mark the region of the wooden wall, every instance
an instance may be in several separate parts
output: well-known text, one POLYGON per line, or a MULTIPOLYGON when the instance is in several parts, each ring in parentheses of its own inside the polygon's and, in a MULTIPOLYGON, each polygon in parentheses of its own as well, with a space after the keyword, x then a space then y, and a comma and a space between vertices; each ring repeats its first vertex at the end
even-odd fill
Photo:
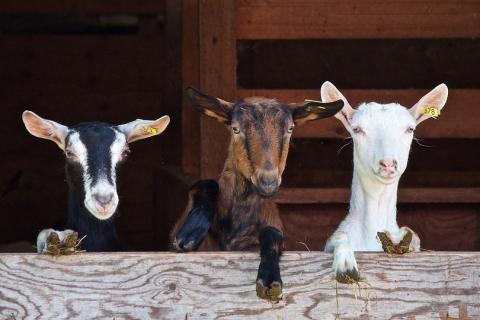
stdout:
POLYGON ((59 226, 66 219, 66 204, 67 186, 65 182, 62 153, 53 143, 35 138, 26 132, 21 119, 22 110, 29 109, 43 116, 68 125, 94 120, 118 124, 139 118, 154 119, 168 113, 173 121, 163 135, 133 144, 130 158, 121 170, 119 181, 120 202, 118 224, 120 236, 134 248, 141 250, 165 248, 165 243, 155 243, 156 222, 161 223, 162 209, 161 202, 154 199, 154 171, 164 165, 180 163, 181 144, 180 121, 181 84, 180 65, 181 2, 175 1, 86 1, 79 5, 74 1, 47 1, 38 6, 36 1, 5 1, 0 4, 0 100, 2 113, 0 131, 3 136, 1 140, 0 179, 0 212, 3 220, 0 226, 0 244, 19 240, 34 241, 39 230, 46 227, 59 226))
MULTIPOLYGON (((198 21, 190 26, 189 34, 197 35, 194 46, 199 69, 189 68, 190 72, 199 75, 197 85, 203 90, 228 100, 256 95, 292 102, 319 98, 319 88, 325 80, 332 81, 344 94, 353 106, 365 101, 396 102, 408 107, 437 85, 445 81, 449 88, 448 102, 439 120, 422 123, 415 134, 421 140, 412 147, 408 169, 400 183, 398 214, 400 224, 407 224, 420 234, 424 248, 438 250, 480 250, 480 173, 476 159, 480 157, 480 110, 474 107, 480 96, 480 84, 478 80, 480 52, 480 1, 419 1, 389 2, 372 0, 364 1, 263 1, 233 0, 221 2, 227 10, 220 10, 209 2, 191 0, 191 11, 198 21)), ((352 172, 352 148, 348 146, 341 151, 348 135, 338 120, 332 118, 313 122, 295 129, 292 146, 281 190, 277 198, 287 230, 287 249, 304 249, 303 241, 312 250, 323 250, 325 241, 347 212, 352 172)), ((202 117, 199 129, 200 158, 184 159, 184 169, 195 170, 203 177, 216 178, 221 170, 226 154, 228 132, 213 120, 202 117)), ((186 145, 186 153, 194 149, 186 145)), ((195 122, 184 118, 188 125, 195 122)))

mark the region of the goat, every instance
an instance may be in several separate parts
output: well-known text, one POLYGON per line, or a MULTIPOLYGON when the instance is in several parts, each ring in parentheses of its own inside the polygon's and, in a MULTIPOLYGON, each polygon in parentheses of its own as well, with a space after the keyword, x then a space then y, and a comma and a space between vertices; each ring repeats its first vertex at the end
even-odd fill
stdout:
POLYGON ((432 114, 432 110, 437 113, 442 109, 446 102, 449 90, 445 84, 441 84, 423 97, 412 107, 408 109, 397 103, 381 104, 373 102, 361 104, 357 109, 353 109, 346 99, 331 82, 325 82, 321 88, 321 99, 325 102, 341 99, 344 103, 344 107, 335 117, 341 121, 353 139, 354 149, 354 166, 351 197, 348 213, 335 232, 327 241, 325 251, 334 253, 333 270, 338 281, 342 282, 359 281, 359 275, 358 268, 353 251, 382 251, 382 247, 377 238, 377 232, 385 231, 393 244, 398 244, 410 232, 413 236, 409 246, 409 251, 420 251, 420 239, 410 228, 406 227, 399 228, 396 217, 397 192, 399 180, 406 168, 411 144, 416 126, 423 121, 438 114, 432 114))
POLYGON ((118 165, 126 158, 129 151, 128 143, 157 135, 165 130, 170 120, 168 116, 164 116, 154 121, 138 119, 128 123, 116 126, 107 123, 95 122, 80 123, 74 126, 68 127, 51 120, 44 119, 30 111, 25 111, 22 116, 26 128, 33 136, 53 141, 64 151, 66 160, 65 166, 67 181, 69 187, 68 202, 68 217, 66 225, 68 229, 63 232, 47 229, 42 230, 37 237, 37 252, 42 253, 46 252, 47 246, 47 238, 55 232, 61 241, 75 231, 81 237, 86 236, 82 243, 82 248, 88 251, 116 251, 122 248, 113 223, 113 218, 119 202, 116 186, 116 181, 118 165))
POLYGON ((210 96, 192 88, 186 88, 186 94, 194 106, 204 114, 224 123, 231 131, 231 139, 227 158, 217 184, 214 180, 201 181, 194 185, 190 191, 188 205, 172 230, 171 239, 173 248, 178 251, 188 251, 195 250, 201 245, 201 250, 258 250, 259 246, 261 259, 256 284, 258 297, 278 301, 282 296, 282 282, 280 274, 279 263, 283 238, 283 229, 277 206, 271 199, 278 191, 286 164, 289 145, 294 126, 308 121, 332 116, 340 110, 343 105, 342 100, 326 103, 308 101, 300 103, 284 104, 272 99, 253 97, 240 100, 234 103, 210 96))

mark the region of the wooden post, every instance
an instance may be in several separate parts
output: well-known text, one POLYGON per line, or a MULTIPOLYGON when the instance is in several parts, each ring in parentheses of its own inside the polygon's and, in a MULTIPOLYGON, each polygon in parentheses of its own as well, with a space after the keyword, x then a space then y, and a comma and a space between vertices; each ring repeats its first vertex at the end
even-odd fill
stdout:
MULTIPOLYGON (((211 95, 217 96, 227 100, 234 100, 236 95, 236 49, 234 0, 209 1, 201 0, 199 8, 200 54, 199 70, 200 78, 200 89, 211 95)), ((202 178, 217 178, 222 168, 226 156, 228 145, 228 132, 223 125, 202 115, 200 123, 201 141, 201 152, 200 161, 202 178)))

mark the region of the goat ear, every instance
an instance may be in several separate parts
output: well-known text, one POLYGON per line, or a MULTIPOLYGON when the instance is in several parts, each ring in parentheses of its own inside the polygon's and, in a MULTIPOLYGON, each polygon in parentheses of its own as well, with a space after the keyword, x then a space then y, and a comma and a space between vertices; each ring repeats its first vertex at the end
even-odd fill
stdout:
POLYGON ((327 102, 336 100, 341 99, 344 103, 343 108, 336 115, 335 113, 335 118, 339 119, 347 129, 349 129, 351 120, 353 115, 355 111, 341 92, 330 82, 326 81, 322 86, 320 92, 322 101, 327 102))
POLYGON ((233 103, 214 97, 207 95, 196 89, 192 87, 186 87, 185 93, 188 98, 191 102, 194 107, 202 113, 217 120, 218 121, 227 124, 231 122, 231 114, 233 110, 233 103))
POLYGON ((289 104, 295 124, 302 124, 308 121, 324 118, 327 118, 333 116, 342 109, 343 105, 344 104, 342 100, 338 100, 331 102, 323 102, 310 100, 306 100, 305 102, 289 104))
POLYGON ((444 106, 447 100, 448 94, 448 87, 442 83, 436 87, 420 99, 414 106, 409 109, 409 111, 416 121, 416 125, 427 119, 433 117, 437 117, 440 113, 440 111, 444 106))
POLYGON ((125 134, 128 143, 158 135, 162 133, 168 125, 170 121, 170 116, 164 116, 156 120, 146 120, 138 119, 134 121, 124 124, 116 126, 116 128, 125 134))
POLYGON ((36 137, 50 140, 54 142, 64 151, 65 145, 65 139, 68 133, 69 129, 65 126, 51 120, 44 119, 39 116, 33 112, 28 110, 23 112, 22 119, 27 130, 31 134, 36 137))

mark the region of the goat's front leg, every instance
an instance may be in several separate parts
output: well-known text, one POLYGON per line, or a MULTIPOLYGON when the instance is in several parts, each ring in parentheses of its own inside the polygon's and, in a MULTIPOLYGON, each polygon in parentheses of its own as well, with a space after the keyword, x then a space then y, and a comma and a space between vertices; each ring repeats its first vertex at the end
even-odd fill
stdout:
POLYGON ((334 259, 332 268, 335 275, 336 280, 342 283, 347 283, 358 282, 360 279, 357 263, 354 254, 354 252, 349 242, 348 235, 346 232, 336 231, 327 241, 325 249, 326 252, 333 252, 334 259))
POLYGON ((196 251, 205 238, 210 228, 216 210, 218 193, 219 190, 217 182, 213 180, 202 180, 197 182, 190 188, 189 195, 189 200, 183 216, 177 222, 172 231, 171 236, 173 249, 177 251, 196 251))
POLYGON ((44 229, 37 235, 37 252, 43 254, 51 254, 56 255, 61 254, 61 249, 74 252, 78 244, 78 233, 72 230, 68 229, 62 231, 58 231, 53 229, 44 229))
POLYGON ((279 263, 279 259, 281 254, 281 249, 283 238, 282 232, 276 228, 271 226, 267 226, 260 231, 259 239, 260 243, 260 252, 261 260, 258 271, 256 287, 257 295, 261 298, 269 300, 275 303, 282 299, 283 295, 282 290, 283 283, 281 279, 279 263))

